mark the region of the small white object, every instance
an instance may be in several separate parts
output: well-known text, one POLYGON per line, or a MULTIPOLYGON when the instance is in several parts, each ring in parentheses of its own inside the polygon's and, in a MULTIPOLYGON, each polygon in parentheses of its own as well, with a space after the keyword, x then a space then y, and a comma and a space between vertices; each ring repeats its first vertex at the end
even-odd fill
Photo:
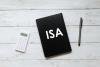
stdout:
POLYGON ((17 45, 16 51, 23 53, 25 53, 27 48, 28 43, 30 35, 29 33, 20 33, 18 40, 17 45))

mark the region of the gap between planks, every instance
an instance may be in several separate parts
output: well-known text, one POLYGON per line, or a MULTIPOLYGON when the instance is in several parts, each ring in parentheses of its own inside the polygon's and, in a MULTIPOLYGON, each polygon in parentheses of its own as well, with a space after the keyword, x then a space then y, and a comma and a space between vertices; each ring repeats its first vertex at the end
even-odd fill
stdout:
POLYGON ((30 10, 100 10, 100 8, 77 8, 65 9, 61 8, 63 9, 0 9, 0 11, 17 11, 30 10))

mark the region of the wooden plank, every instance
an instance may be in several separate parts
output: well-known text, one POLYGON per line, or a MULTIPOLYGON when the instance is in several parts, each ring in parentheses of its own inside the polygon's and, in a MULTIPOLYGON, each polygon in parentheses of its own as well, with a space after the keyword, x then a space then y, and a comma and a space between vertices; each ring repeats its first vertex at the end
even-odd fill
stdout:
POLYGON ((95 67, 93 66, 98 67, 99 67, 100 63, 100 61, 98 60, 88 60, 84 61, 86 60, 80 61, 82 60, 76 61, 67 61, 63 60, 65 61, 61 60, 63 61, 58 61, 57 63, 57 67, 67 67, 65 66, 72 67, 95 67))
POLYGON ((98 67, 99 67, 100 63, 100 61, 98 60, 83 60, 85 61, 77 60, 79 61, 75 60, 76 61, 70 60, 71 61, 65 60, 26 60, 22 61, 20 60, 18 61, 0 61, 1 64, 0 65, 2 67, 9 67, 7 66, 12 67, 30 67, 28 66, 33 67, 33 66, 38 67, 67 67, 65 66, 72 67, 81 67, 79 66, 84 67, 90 67, 88 66, 95 67, 93 66, 98 67))
POLYGON ((94 26, 96 25, 97 26, 99 25, 100 27, 100 18, 99 20, 100 16, 100 10, 23 10, 19 11, 0 11, 0 27, 31 27, 36 26, 36 19, 39 18, 45 17, 51 15, 59 13, 63 13, 64 20, 66 25, 70 25, 71 26, 75 25, 79 25, 80 19, 80 17, 83 17, 83 23, 84 21, 83 25, 94 26))
POLYGON ((18 60, 20 61, 0 61, 1 65, 0 63, 0 67, 9 67, 7 66, 12 67, 34 67, 32 66, 39 67, 56 67, 55 63, 51 62, 53 61, 48 61, 44 60, 46 61, 34 60, 36 61, 32 60, 26 60, 22 61, 18 60))
POLYGON ((70 54, 65 54, 54 57, 47 59, 45 58, 43 52, 41 44, 29 44, 27 50, 27 52, 25 53, 16 52, 15 49, 17 45, 18 44, 11 44, 7 45, 7 44, 0 45, 0 61, 6 61, 9 60, 7 61, 13 60, 11 61, 15 60, 14 61, 21 60, 25 61, 23 60, 100 60, 100 51, 99 53, 100 49, 100 44, 99 46, 100 43, 82 43, 80 47, 79 48, 77 43, 71 43, 72 51, 70 54))
POLYGON ((91 9, 100 8, 100 1, 98 0, 69 0, 71 1, 67 0, 58 0, 60 1, 56 0, 42 0, 44 1, 38 0, 20 0, 22 1, 18 0, 13 0, 15 1, 11 0, 4 0, 0 2, 0 10, 9 10, 24 9, 91 9))

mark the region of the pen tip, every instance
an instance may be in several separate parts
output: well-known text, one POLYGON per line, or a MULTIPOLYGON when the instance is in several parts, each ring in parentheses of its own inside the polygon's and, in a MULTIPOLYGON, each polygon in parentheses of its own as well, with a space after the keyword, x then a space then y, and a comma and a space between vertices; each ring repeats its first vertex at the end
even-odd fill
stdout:
POLYGON ((77 45, 80 47, 80 44, 77 45))

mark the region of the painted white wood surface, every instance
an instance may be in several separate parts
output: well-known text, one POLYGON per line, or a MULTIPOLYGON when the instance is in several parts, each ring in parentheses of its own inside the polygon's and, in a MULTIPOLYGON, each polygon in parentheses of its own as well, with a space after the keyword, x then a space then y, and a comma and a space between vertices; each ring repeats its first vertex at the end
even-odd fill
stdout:
POLYGON ((3 10, 7 10, 11 9, 9 10, 16 9, 14 10, 19 9, 89 9, 94 8, 92 9, 98 8, 96 9, 100 8, 100 0, 41 0, 43 1, 39 0, 2 0, 0 3, 0 9, 3 10))
POLYGON ((68 67, 90 67, 88 66, 95 67, 93 66, 98 67, 100 66, 100 25, 100 0, 1 0, 0 3, 0 67, 68 67), (64 19, 68 33, 72 48, 72 53, 68 54, 61 55, 50 59, 46 59, 44 56, 38 33, 38 31, 36 25, 36 19, 39 18, 55 14, 57 14, 58 13, 63 13, 64 19), (27 51, 25 54, 21 53, 15 51, 16 45, 17 47, 16 41, 17 43, 18 34, 24 31, 29 31, 31 32, 31 36, 29 41, 29 45, 28 46, 27 51), (83 22, 82 37, 82 42, 80 47, 79 48, 77 42, 78 44, 79 25, 80 17, 83 17, 84 23, 83 22))

